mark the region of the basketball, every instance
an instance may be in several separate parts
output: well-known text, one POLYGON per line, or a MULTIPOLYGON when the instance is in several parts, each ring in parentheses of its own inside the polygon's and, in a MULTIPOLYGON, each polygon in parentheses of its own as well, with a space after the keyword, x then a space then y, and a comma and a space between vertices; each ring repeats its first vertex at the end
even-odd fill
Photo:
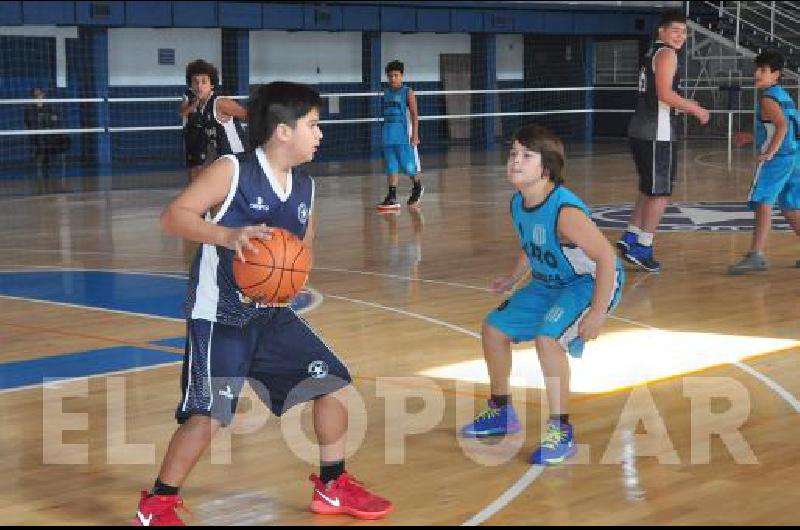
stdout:
POLYGON ((284 303, 293 299, 303 287, 307 280, 311 262, 310 252, 294 234, 283 229, 274 228, 270 240, 251 239, 251 243, 258 249, 258 254, 244 249, 245 263, 235 258, 233 264, 233 272, 236 283, 244 295, 252 300, 264 303, 284 303))

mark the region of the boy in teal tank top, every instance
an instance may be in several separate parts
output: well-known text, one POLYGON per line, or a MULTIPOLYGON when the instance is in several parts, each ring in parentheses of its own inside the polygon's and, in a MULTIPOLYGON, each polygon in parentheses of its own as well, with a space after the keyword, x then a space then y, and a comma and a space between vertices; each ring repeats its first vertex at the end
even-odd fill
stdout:
POLYGON ((386 69, 389 86, 384 92, 382 102, 383 128, 382 132, 385 167, 389 189, 386 198, 376 207, 381 211, 399 211, 400 207, 396 196, 400 170, 412 179, 412 192, 407 202, 408 206, 418 206, 424 191, 419 173, 421 169, 417 147, 419 143, 418 113, 416 97, 412 89, 403 84, 404 66, 402 62, 396 60, 387 64, 386 69))
MULTIPOLYGON (((784 216, 798 235, 800 235, 800 166, 798 144, 799 131, 797 109, 790 95, 778 84, 785 62, 782 55, 773 51, 765 51, 755 58, 755 87, 763 90, 756 109, 756 142, 759 152, 757 157, 754 178, 748 198, 748 206, 755 211, 755 226, 750 251, 737 263, 729 267, 729 273, 736 275, 766 270, 768 266, 765 251, 772 220, 773 206, 777 204, 784 216)), ((752 141, 752 135, 738 134, 737 145, 752 141)), ((800 268, 800 260, 795 264, 800 268)))
POLYGON ((508 291, 530 271, 533 280, 518 290, 487 316, 482 329, 484 351, 491 382, 491 396, 488 409, 461 430, 464 437, 500 436, 520 431, 520 425, 510 400, 511 343, 534 341, 545 379, 550 416, 546 432, 540 446, 531 456, 531 464, 556 465, 574 454, 575 448, 569 416, 569 394, 570 374, 567 353, 579 359, 585 342, 596 338, 609 312, 619 303, 624 277, 621 262, 611 245, 591 220, 588 208, 575 194, 562 186, 564 150, 562 141, 548 129, 535 125, 527 125, 515 133, 507 166, 508 178, 518 190, 511 199, 511 216, 522 249, 511 275, 494 279, 492 287, 498 294, 508 291))

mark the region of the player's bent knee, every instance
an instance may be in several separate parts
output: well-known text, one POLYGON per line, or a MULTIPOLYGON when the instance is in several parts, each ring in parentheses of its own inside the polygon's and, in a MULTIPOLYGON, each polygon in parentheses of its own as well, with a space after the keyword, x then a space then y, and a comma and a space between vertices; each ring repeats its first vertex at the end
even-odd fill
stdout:
POLYGON ((203 436, 209 438, 213 437, 218 430, 223 426, 222 422, 214 417, 198 414, 190 417, 184 424, 196 431, 202 432, 203 436))

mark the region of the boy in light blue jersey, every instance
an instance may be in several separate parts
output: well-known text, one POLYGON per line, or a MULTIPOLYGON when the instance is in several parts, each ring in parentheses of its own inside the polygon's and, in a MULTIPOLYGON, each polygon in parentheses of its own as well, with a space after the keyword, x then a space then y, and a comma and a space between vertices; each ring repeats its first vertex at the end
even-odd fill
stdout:
MULTIPOLYGON (((763 91, 756 108, 756 143, 759 149, 756 164, 754 179, 748 198, 748 206, 755 211, 756 224, 750 250, 739 262, 729 268, 729 273, 737 275, 755 271, 765 271, 768 267, 765 250, 772 221, 773 206, 777 204, 784 216, 798 235, 800 235, 800 146, 798 139, 800 132, 797 109, 790 95, 778 84, 785 62, 782 55, 773 51, 765 51, 755 58, 755 86, 763 91)), ((737 146, 752 141, 752 135, 740 134, 737 138, 737 146)), ((800 268, 800 260, 795 264, 800 268)))
POLYGON ((510 400, 511 343, 534 340, 545 379, 550 416, 546 432, 540 446, 531 456, 531 464, 556 465, 574 454, 573 430, 569 420, 569 395, 570 373, 567 353, 576 358, 582 355, 584 342, 596 338, 608 313, 619 303, 624 277, 621 262, 611 245, 591 220, 588 208, 576 195, 563 186, 564 149, 561 140, 549 130, 536 125, 527 125, 515 133, 507 166, 508 178, 518 190, 511 199, 511 215, 522 249, 511 275, 495 279, 491 287, 499 294, 508 291, 530 271, 533 279, 488 315, 482 329, 483 348, 491 383, 489 407, 461 430, 464 437, 501 436, 518 432, 520 425, 510 400))
POLYGON ((386 197, 377 207, 379 211, 399 211, 400 205, 397 200, 397 188, 400 170, 412 179, 412 192, 407 202, 408 206, 418 206, 424 191, 419 173, 421 169, 417 147, 420 143, 419 136, 417 103, 415 94, 411 88, 403 84, 404 66, 402 62, 394 60, 385 67, 389 86, 384 92, 382 100, 383 114, 383 152, 389 190, 386 197))

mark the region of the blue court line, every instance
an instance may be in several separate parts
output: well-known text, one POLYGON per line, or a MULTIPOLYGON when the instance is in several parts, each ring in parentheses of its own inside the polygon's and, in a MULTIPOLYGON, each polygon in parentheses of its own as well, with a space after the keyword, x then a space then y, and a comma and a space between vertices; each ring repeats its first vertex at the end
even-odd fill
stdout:
POLYGON ((0 295, 5 295, 36 300, 66 303, 89 307, 122 311, 180 319, 186 318, 183 307, 187 286, 187 280, 177 278, 138 274, 123 274, 116 272, 88 271, 27 271, 25 272, 5 272, 0 274, 0 295))
MULTIPOLYGON (((37 270, 33 271, 8 271, 0 273, 0 295, 45 302, 52 302, 182 320, 185 318, 184 303, 187 287, 187 278, 130 272, 86 270, 37 270)), ((131 346, 117 347, 45 357, 22 361, 0 364, 0 391, 40 385, 48 380, 64 380, 157 366, 182 360, 179 354, 131 346)), ((173 337, 149 342, 153 345, 184 349, 186 337, 173 337)), ((293 301, 297 310, 313 302, 312 293, 304 292, 293 301)))
POLYGON ((186 345, 186 337, 178 337, 163 339, 155 341, 149 341, 150 344, 181 349, 184 349, 186 345))
POLYGON ((127 346, 123 346, 47 357, 29 360, 12 362, 0 364, 0 390, 4 390, 42 384, 48 381, 87 377, 107 373, 174 363, 181 360, 180 355, 157 350, 127 346))

